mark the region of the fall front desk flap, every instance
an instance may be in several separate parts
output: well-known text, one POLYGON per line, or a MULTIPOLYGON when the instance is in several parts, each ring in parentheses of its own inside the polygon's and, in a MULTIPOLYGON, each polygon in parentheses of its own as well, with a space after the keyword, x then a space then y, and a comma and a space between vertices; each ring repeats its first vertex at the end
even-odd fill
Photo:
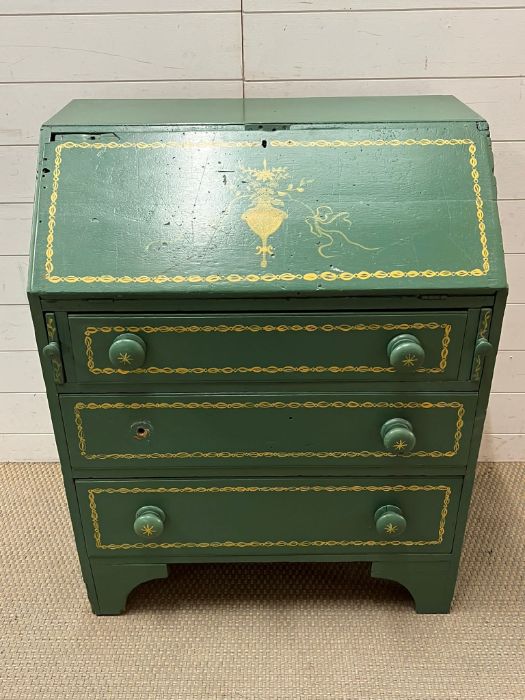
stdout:
POLYGON ((30 290, 44 295, 100 293, 111 295, 155 293, 235 296, 357 293, 370 291, 495 289, 506 286, 489 137, 485 124, 473 121, 413 124, 348 124, 255 130, 240 126, 206 127, 113 129, 110 133, 63 134, 42 145, 38 182, 38 202, 30 290))

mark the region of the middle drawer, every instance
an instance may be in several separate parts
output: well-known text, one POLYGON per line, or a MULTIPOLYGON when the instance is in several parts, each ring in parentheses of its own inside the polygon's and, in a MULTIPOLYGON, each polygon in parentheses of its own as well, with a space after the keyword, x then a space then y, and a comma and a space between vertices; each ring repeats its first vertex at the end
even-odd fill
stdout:
POLYGON ((202 394, 61 396, 61 403, 72 467, 122 466, 131 469, 147 466, 219 466, 238 467, 271 465, 276 466, 354 465, 360 463, 383 466, 392 460, 443 465, 465 466, 467 460, 477 396, 463 393, 432 394, 426 393, 361 394, 357 393, 295 394, 202 394))

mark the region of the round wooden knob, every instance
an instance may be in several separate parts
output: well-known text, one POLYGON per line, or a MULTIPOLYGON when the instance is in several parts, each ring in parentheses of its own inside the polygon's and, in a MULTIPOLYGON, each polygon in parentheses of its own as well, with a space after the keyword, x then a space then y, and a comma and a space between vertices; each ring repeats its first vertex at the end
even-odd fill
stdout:
POLYGON ((391 505, 386 505, 379 508, 375 513, 375 523, 377 532, 380 536, 395 539, 405 531, 407 523, 399 507, 391 505))
POLYGON ((487 356, 491 354, 493 350, 493 345, 487 340, 483 338, 477 339, 475 350, 477 355, 483 357, 487 356))
POLYGON ((59 346, 57 342, 51 342, 42 348, 42 352, 44 356, 52 360, 60 357, 60 351, 59 346))
POLYGON ((120 369, 129 371, 141 367, 144 362, 146 354, 146 342, 140 337, 131 333, 125 333, 118 336, 111 345, 109 351, 109 358, 112 365, 120 369))
POLYGON ((414 371, 422 365, 425 359, 425 352, 419 340, 414 336, 410 334, 401 334, 392 339, 388 344, 387 349, 390 364, 398 371, 409 372, 414 371))
POLYGON ((398 454, 407 454, 413 451, 416 443, 416 437, 413 430, 412 424, 407 420, 400 418, 394 418, 385 422, 381 428, 380 432, 385 448, 390 452, 398 454))
POLYGON ((166 518, 165 514, 161 508, 154 506, 143 506, 137 510, 135 515, 134 528, 135 533, 144 540, 152 540, 158 538, 162 533, 164 529, 164 523, 166 518))

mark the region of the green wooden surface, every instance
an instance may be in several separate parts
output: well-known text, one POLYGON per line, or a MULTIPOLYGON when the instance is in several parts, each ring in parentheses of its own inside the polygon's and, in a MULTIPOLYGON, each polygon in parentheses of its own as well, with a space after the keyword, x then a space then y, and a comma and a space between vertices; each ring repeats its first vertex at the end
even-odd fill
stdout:
POLYGON ((157 294, 250 296, 339 294, 379 290, 500 288, 505 285, 501 242, 487 135, 472 123, 328 129, 305 129, 298 132, 276 131, 266 138, 254 132, 125 133, 89 142, 71 135, 70 140, 43 144, 46 166, 38 180, 39 213, 31 277, 31 291, 46 294, 157 294))
MULTIPOLYGON (((483 293, 477 290, 465 290, 464 293, 444 294, 439 292, 423 291, 406 295, 393 293, 372 295, 357 293, 347 296, 283 297, 224 298, 220 296, 213 305, 214 312, 241 312, 249 315, 254 312, 305 312, 351 311, 355 312, 372 311, 380 313, 406 311, 444 312, 448 310, 459 310, 478 309, 495 304, 495 291, 483 293)), ((77 313, 133 313, 140 309, 140 313, 170 314, 175 313, 209 313, 211 299, 180 296, 172 297, 167 295, 145 294, 137 297, 131 296, 110 298, 101 293, 94 296, 75 297, 65 294, 55 298, 40 297, 41 309, 77 313)))
POLYGON ((363 552, 392 550, 419 553, 451 551, 456 511, 458 506, 462 480, 458 478, 397 480, 389 479, 337 479, 279 480, 156 480, 110 481, 78 480, 76 484, 88 551, 95 556, 144 556, 161 553, 168 559, 176 556, 179 551, 185 554, 202 554, 202 550, 233 557, 238 553, 262 554, 274 551, 282 553, 363 552), (143 535, 137 535, 134 528, 137 509, 153 505, 165 513, 164 529, 159 538, 146 529, 143 535), (384 505, 395 505, 402 511, 407 524, 403 534, 398 535, 395 527, 378 534, 374 517, 376 511, 384 505))
POLYGON ((454 592, 457 572, 457 563, 452 560, 423 562, 381 561, 372 563, 371 576, 375 578, 382 578, 395 581, 406 587, 414 599, 416 612, 423 613, 444 614, 449 612, 454 592))
POLYGON ((146 316, 107 316, 69 315, 75 380, 82 382, 135 383, 197 381, 317 381, 322 380, 369 381, 376 378, 385 381, 435 381, 457 379, 467 316, 466 311, 428 314, 415 312, 402 314, 322 314, 236 315, 146 316), (387 347, 391 340, 405 333, 415 334, 424 349, 425 360, 418 370, 407 364, 406 371, 397 371, 390 364, 387 347), (135 369, 130 369, 132 352, 118 352, 115 365, 110 360, 111 346, 119 336, 127 333, 138 335, 146 345, 146 360, 135 369))
POLYGON ((96 597, 92 601, 93 612, 100 615, 118 615, 124 611, 128 595, 135 587, 152 579, 165 578, 169 575, 167 565, 158 563, 140 564, 127 564, 99 561, 91 561, 96 589, 96 597))
POLYGON ((264 98, 232 99, 185 99, 133 100, 129 99, 109 100, 73 100, 45 123, 52 127, 91 127, 102 125, 153 125, 188 124, 199 125, 277 123, 285 124, 395 122, 484 121, 481 116, 452 96, 435 95, 431 96, 299 98, 268 99, 264 98))
POLYGON ((131 471, 152 466, 193 465, 198 473, 199 466, 227 465, 237 472, 262 462, 275 465, 320 466, 362 464, 377 465, 399 461, 422 463, 462 465, 466 463, 475 411, 476 396, 467 394, 371 394, 344 393, 318 394, 215 394, 114 395, 92 396, 88 395, 62 396, 61 403, 72 465, 89 467, 105 461, 108 471, 114 466, 125 466, 131 471), (399 417, 411 422, 416 439, 415 450, 405 455, 386 449, 381 434, 383 423, 399 417))
MULTIPOLYGON (((83 536, 83 532, 74 480, 72 476, 63 424, 52 364, 40 353, 43 376, 45 384, 55 438, 61 466, 65 493, 69 510, 82 576, 91 605, 95 606, 97 602, 92 568, 88 558, 83 536)), ((48 342, 48 330, 46 322, 46 317, 41 307, 40 300, 30 294, 29 302, 35 333, 36 342, 40 352, 48 342)))
MULTIPOLYGON (((132 587, 167 573, 166 563, 195 561, 372 561, 372 575, 398 581, 413 594, 418 612, 447 612, 452 599, 506 298, 506 284, 488 127, 481 117, 451 97, 216 101, 75 101, 42 128, 28 293, 83 578, 95 614, 119 614, 132 587), (299 373, 230 372, 208 378, 206 370, 233 367, 381 367, 392 359, 385 350, 396 329, 349 331, 209 331, 180 331, 195 323, 261 326, 282 322, 315 325, 385 321, 450 323, 444 372, 404 374, 379 371, 299 373), (109 351, 118 333, 132 333, 130 351, 144 343, 143 370, 168 370, 115 374, 109 351), (377 536, 377 522, 405 527, 402 545, 357 544, 377 536), (415 436, 414 455, 391 457, 382 443, 381 426, 389 419, 397 432, 383 430, 387 445, 415 436), (347 400, 381 406, 338 408, 324 404, 347 400), (492 345, 492 353, 474 355, 479 341, 492 345), (110 330, 89 331, 91 358, 85 334, 99 323, 110 330), (205 372, 178 374, 177 369, 204 368, 205 372), (181 332, 150 330, 158 323, 181 332), (163 538, 149 541, 148 525, 163 538), (244 405, 218 409, 215 403, 244 405), (102 528, 95 540, 94 521, 102 528)), ((401 328, 424 346, 426 369, 444 360, 436 328, 401 328)))

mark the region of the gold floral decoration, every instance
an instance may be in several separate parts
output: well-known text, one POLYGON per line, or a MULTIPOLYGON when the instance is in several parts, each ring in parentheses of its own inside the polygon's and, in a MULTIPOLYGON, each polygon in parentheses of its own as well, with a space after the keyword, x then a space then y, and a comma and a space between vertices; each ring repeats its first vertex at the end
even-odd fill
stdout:
POLYGON ((275 254, 274 248, 269 242, 270 237, 276 233, 288 217, 288 213, 285 208, 286 202, 294 201, 307 209, 308 213, 304 220, 313 236, 319 239, 318 254, 324 258, 335 257, 329 253, 337 238, 346 243, 372 252, 378 248, 369 248, 350 239, 346 233, 352 224, 347 211, 335 212, 329 205, 320 205, 315 210, 294 195, 303 193, 308 185, 315 180, 303 178, 296 184, 290 181, 290 175, 287 167, 269 168, 266 158, 261 169, 240 166, 240 171, 246 179, 242 181, 242 187, 236 187, 234 201, 247 199, 252 205, 241 214, 241 218, 262 243, 256 248, 256 254, 262 256, 261 267, 266 268, 268 264, 268 257, 275 254))

